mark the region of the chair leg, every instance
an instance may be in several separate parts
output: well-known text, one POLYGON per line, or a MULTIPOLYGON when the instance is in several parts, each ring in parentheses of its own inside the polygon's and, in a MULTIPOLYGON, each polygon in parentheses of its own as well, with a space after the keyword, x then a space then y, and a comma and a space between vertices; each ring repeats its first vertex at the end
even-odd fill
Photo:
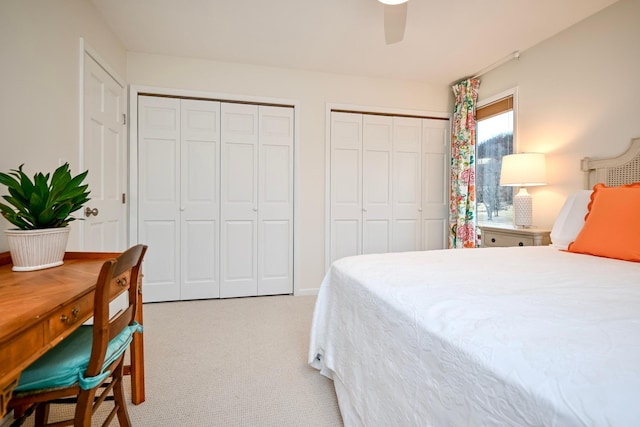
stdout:
POLYGON ((14 410, 14 419, 10 426, 11 427, 18 427, 22 426, 28 417, 32 414, 35 409, 35 405, 27 405, 25 406, 16 407, 12 410, 14 410))
POLYGON ((34 423, 36 427, 46 425, 48 421, 49 411, 50 407, 49 403, 41 403, 37 405, 35 413, 35 423, 34 423))
POLYGON ((25 406, 17 406, 13 408, 14 419, 15 417, 16 419, 20 417, 25 413, 29 406, 27 405, 23 405, 25 406))
POLYGON ((112 381, 114 381, 113 391, 114 399, 114 403, 117 408, 117 414, 119 423, 121 427, 130 427, 131 423, 127 409, 127 403, 124 395, 123 384, 123 375, 124 357, 122 357, 121 361, 115 369, 113 374, 112 381))
POLYGON ((96 393, 96 388, 88 390, 81 390, 78 396, 78 400, 75 408, 74 425, 76 427, 83 427, 91 425, 91 420, 93 409, 93 404, 96 393))

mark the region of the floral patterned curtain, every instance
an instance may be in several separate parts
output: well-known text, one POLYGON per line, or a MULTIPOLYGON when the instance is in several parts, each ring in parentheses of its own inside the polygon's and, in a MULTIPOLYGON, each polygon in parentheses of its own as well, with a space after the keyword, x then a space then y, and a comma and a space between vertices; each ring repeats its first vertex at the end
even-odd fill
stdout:
POLYGON ((476 79, 467 79, 453 86, 455 98, 452 135, 451 180, 449 226, 449 248, 476 248, 475 199, 475 181, 476 103, 480 81, 476 79))

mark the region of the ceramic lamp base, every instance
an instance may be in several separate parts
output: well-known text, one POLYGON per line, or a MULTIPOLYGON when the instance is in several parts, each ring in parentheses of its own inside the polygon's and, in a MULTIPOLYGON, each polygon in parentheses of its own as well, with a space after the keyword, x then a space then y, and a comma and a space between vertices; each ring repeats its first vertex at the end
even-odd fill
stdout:
POLYGON ((514 224, 519 227, 530 227, 532 224, 532 197, 527 191, 525 187, 521 187, 520 190, 513 200, 514 212, 514 224))

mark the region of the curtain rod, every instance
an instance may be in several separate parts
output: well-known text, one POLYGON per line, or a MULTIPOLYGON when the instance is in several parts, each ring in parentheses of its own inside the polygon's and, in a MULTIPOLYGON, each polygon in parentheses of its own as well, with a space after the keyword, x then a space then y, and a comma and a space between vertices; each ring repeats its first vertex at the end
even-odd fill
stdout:
POLYGON ((471 78, 474 79, 479 77, 494 69, 503 64, 513 59, 519 59, 520 55, 520 52, 516 50, 510 54, 501 59, 494 63, 482 69, 474 74, 471 78))

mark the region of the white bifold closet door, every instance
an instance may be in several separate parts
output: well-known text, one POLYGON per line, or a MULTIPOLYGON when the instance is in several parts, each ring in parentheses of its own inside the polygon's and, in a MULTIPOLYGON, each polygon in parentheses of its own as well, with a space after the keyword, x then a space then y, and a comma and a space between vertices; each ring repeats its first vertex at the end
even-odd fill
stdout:
MULTIPOLYGON (((397 252, 422 250, 421 237, 422 198, 421 194, 423 178, 421 164, 422 142, 421 138, 422 128, 422 119, 416 118, 393 117, 393 199, 394 243, 391 251, 397 252)), ((443 182, 441 176, 437 183, 443 182)))
POLYGON ((394 224, 393 219, 392 178, 392 122, 391 117, 367 115, 363 116, 362 165, 362 253, 382 253, 392 251, 393 242, 392 237, 394 224))
POLYGON ((356 114, 337 112, 331 112, 330 179, 330 261, 362 253, 362 208, 362 181, 363 175, 362 142, 363 138, 362 131, 363 127, 361 114, 356 114))
POLYGON ((220 297, 230 297, 292 293, 293 287, 293 108, 222 103, 221 222, 221 274, 220 297))
POLYGON ((220 102, 145 96, 140 96, 138 100, 139 122, 138 154, 139 160, 139 241, 150 246, 145 259, 144 294, 145 302, 219 297, 219 216, 220 102))
POLYGON ((450 140, 449 133, 450 125, 448 120, 422 119, 422 171, 423 175, 422 186, 422 249, 427 250, 448 248, 449 186, 450 140))
POLYGON ((353 113, 331 112, 330 183, 330 262, 343 257, 359 254, 410 251, 444 247, 447 211, 446 196, 447 192, 446 177, 448 154, 447 136, 448 120, 440 120, 353 113))
POLYGON ((160 301, 281 294, 293 293, 293 108, 147 96, 139 96, 139 241, 148 245, 143 283, 145 301, 160 301))

